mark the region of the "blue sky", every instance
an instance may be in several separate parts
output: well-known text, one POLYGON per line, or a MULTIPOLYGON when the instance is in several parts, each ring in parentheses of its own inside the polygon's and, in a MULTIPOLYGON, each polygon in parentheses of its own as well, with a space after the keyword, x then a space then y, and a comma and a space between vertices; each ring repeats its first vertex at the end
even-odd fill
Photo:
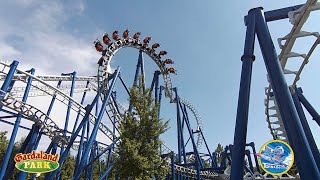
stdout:
MULTIPOLYGON (((180 1, 163 0, 159 1, 148 1, 144 0, 134 1, 127 0, 107 1, 59 1, 17 0, 1 2, 0 10, 0 58, 7 60, 20 60, 20 68, 30 69, 35 66, 37 74, 58 74, 65 72, 77 71, 81 75, 96 75, 96 63, 100 56, 93 48, 92 43, 97 38, 101 38, 102 33, 107 32, 111 33, 115 30, 123 31, 128 27, 132 32, 141 31, 143 37, 152 36, 152 42, 159 42, 162 48, 168 52, 168 56, 174 60, 178 75, 173 77, 173 85, 178 87, 180 96, 185 98, 194 104, 202 117, 206 139, 212 151, 213 151, 219 142, 224 145, 233 143, 233 137, 239 87, 241 64, 240 58, 243 53, 245 30, 243 19, 249 9, 261 5, 266 11, 304 3, 302 0, 296 1, 283 0, 218 1, 207 0, 197 1, 188 0, 180 1)), ((265 120, 264 110, 264 89, 267 85, 265 68, 259 48, 257 45, 255 51, 257 58, 254 65, 251 93, 248 133, 248 142, 255 141, 258 149, 266 142, 272 139, 265 120)), ((318 88, 317 80, 319 63, 312 58, 305 71, 299 84, 303 87, 307 97, 318 110, 320 106, 317 94, 318 88)), ((125 82, 131 82, 132 77, 139 51, 130 49, 122 49, 115 57, 112 67, 121 66, 125 82)), ((166 100, 162 113, 165 119, 171 119, 171 129, 164 135, 164 139, 169 146, 175 147, 175 114, 172 114, 173 105, 166 100)), ((276 22, 269 23, 273 39, 284 36, 289 33, 292 26, 287 19, 276 22)), ((148 79, 151 80, 155 67, 149 58, 145 56, 148 79)), ((308 116, 316 141, 320 136, 317 125, 308 116)), ((314 17, 318 17, 318 14, 314 13, 307 24, 307 28, 316 28, 312 24, 317 22, 314 17)), ((296 48, 303 49, 305 45, 302 41, 296 48)))

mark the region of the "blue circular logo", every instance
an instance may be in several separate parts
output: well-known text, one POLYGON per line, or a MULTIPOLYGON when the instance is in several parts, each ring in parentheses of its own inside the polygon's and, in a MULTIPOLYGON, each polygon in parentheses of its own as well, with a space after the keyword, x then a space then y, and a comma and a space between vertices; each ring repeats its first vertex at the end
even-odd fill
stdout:
POLYGON ((259 158, 258 160, 261 168, 266 172, 273 175, 280 175, 287 172, 292 166, 294 162, 294 153, 292 149, 288 144, 283 141, 279 140, 272 140, 264 144, 257 155, 259 158))

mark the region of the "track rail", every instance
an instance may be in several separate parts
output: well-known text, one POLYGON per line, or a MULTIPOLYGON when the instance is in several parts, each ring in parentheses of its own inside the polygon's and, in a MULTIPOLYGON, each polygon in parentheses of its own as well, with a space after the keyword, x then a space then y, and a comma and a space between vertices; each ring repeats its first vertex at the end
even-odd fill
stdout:
MULTIPOLYGON (((38 89, 43 93, 44 93, 50 96, 56 96, 56 99, 63 103, 63 104, 68 105, 69 101, 71 101, 71 108, 76 112, 80 112, 80 115, 84 117, 84 116, 86 112, 85 107, 78 102, 74 99, 57 88, 49 84, 43 80, 37 77, 44 77, 42 76, 33 76, 33 75, 23 71, 17 69, 17 73, 22 74, 21 76, 15 76, 18 77, 25 77, 21 79, 14 79, 17 81, 25 82, 27 76, 28 77, 32 77, 34 81, 36 81, 40 84, 34 84, 33 82, 32 86, 33 88, 38 89), (40 89, 44 87, 47 87, 44 89, 40 89)), ((105 124, 101 123, 99 125, 99 130, 111 140, 112 140, 113 134, 113 133, 105 124)), ((2 69, 0 72, 2 74, 6 74, 6 73, 5 69, 10 67, 10 65, 4 62, 0 62, 0 66, 2 66, 0 69, 2 69)), ((93 113, 90 113, 90 122, 94 125, 97 118, 93 113)), ((65 79, 71 79, 70 77, 66 77, 65 79)), ((80 81, 84 81, 84 79, 80 79, 80 81)))
MULTIPOLYGON (((201 117, 198 112, 196 108, 187 100, 183 98, 180 98, 180 102, 188 108, 192 113, 195 118, 195 119, 197 123, 197 130, 201 130, 201 131, 203 130, 203 126, 201 117)), ((202 144, 203 140, 203 139, 200 133, 198 133, 197 138, 197 147, 200 148, 202 144)))
MULTIPOLYGON (((308 0, 304 6, 297 10, 289 13, 290 22, 294 25, 289 33, 286 37, 278 38, 278 44, 281 51, 279 55, 279 58, 281 66, 285 75, 295 76, 293 82, 289 82, 290 86, 295 87, 300 79, 300 77, 304 68, 309 61, 311 56, 315 49, 320 43, 320 39, 319 32, 312 32, 302 31, 303 26, 307 20, 311 12, 320 9, 320 4, 315 0, 308 0), (306 38, 304 37, 316 37, 310 48, 306 53, 294 52, 293 49, 295 43, 297 39, 306 38), (301 58, 302 62, 297 70, 289 69, 288 64, 288 60, 297 61, 295 58, 301 58)), ((265 105, 266 109, 265 112, 266 116, 266 120, 268 123, 268 127, 274 139, 278 138, 283 140, 287 140, 287 136, 285 130, 280 114, 276 101, 273 95, 273 91, 270 83, 268 78, 269 86, 265 90, 266 97, 265 101, 265 105)), ((293 88, 292 89, 291 89, 293 94, 293 88)))
POLYGON ((43 128, 43 133, 49 137, 59 146, 66 145, 68 142, 68 138, 63 135, 63 129, 61 129, 56 125, 52 119, 43 112, 35 107, 31 105, 21 101, 11 96, 8 93, 2 92, 5 93, 4 99, 0 101, 1 105, 15 111, 20 114, 39 125, 42 130, 43 128))
POLYGON ((156 63, 159 68, 159 69, 163 76, 164 82, 165 92, 165 96, 169 98, 170 98, 171 102, 175 102, 175 97, 173 96, 172 87, 172 82, 169 73, 168 74, 166 68, 164 65, 161 61, 161 57, 155 52, 156 51, 147 45, 149 44, 143 44, 138 38, 137 40, 130 37, 129 37, 125 39, 120 39, 116 41, 109 45, 109 47, 105 50, 104 55, 100 58, 102 61, 101 65, 98 70, 99 76, 101 78, 99 81, 103 87, 107 87, 107 83, 106 79, 108 78, 108 73, 106 73, 112 71, 109 69, 112 58, 119 49, 126 47, 130 47, 138 49, 142 51, 146 54, 156 63))

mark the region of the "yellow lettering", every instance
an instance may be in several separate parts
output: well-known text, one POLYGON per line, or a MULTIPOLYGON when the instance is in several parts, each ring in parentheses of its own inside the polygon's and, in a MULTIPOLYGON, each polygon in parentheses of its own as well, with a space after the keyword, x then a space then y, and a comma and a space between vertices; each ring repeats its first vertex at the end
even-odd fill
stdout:
POLYGON ((27 167, 31 164, 28 162, 24 162, 24 168, 29 168, 27 167))
POLYGON ((31 164, 30 168, 36 168, 35 163, 36 162, 31 162, 31 164))
POLYGON ((49 165, 50 162, 44 162, 44 168, 47 169, 51 169, 49 165))
POLYGON ((42 162, 37 162, 37 168, 42 168, 42 162))

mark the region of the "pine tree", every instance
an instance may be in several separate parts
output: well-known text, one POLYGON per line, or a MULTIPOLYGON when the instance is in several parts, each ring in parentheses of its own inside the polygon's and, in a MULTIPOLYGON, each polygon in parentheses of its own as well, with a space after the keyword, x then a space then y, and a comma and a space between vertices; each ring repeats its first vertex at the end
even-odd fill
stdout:
MULTIPOLYGON (((2 165, 1 162, 3 162, 5 153, 6 153, 9 142, 6 135, 7 135, 7 131, 1 131, 0 134, 0 165, 2 165)), ((25 137, 22 137, 21 139, 14 143, 14 144, 8 165, 9 167, 10 163, 14 163, 14 157, 18 152, 22 145, 25 140, 25 137)), ((13 171, 14 172, 10 175, 9 180, 14 180, 18 178, 18 175, 20 171, 18 169, 14 168, 13 171)), ((30 177, 30 175, 27 176, 30 177)))
POLYGON ((127 113, 124 121, 120 122, 119 131, 120 129, 120 142, 116 151, 118 156, 118 158, 115 163, 113 172, 118 174, 122 178, 129 177, 133 179, 150 179, 153 175, 162 180, 166 174, 168 169, 166 168, 165 163, 160 157, 160 146, 162 143, 159 136, 167 130, 168 122, 163 122, 158 116, 158 105, 154 103, 149 89, 144 89, 141 82, 139 86, 130 88, 130 102, 133 107, 133 113, 127 113))
POLYGON ((8 131, 3 131, 1 132, 0 133, 0 162, 3 162, 5 153, 7 150, 8 143, 9 143, 6 136, 7 132, 8 131))
POLYGON ((224 150, 223 146, 219 143, 215 151, 218 155, 217 159, 217 163, 220 164, 221 164, 222 160, 222 154, 224 150))

